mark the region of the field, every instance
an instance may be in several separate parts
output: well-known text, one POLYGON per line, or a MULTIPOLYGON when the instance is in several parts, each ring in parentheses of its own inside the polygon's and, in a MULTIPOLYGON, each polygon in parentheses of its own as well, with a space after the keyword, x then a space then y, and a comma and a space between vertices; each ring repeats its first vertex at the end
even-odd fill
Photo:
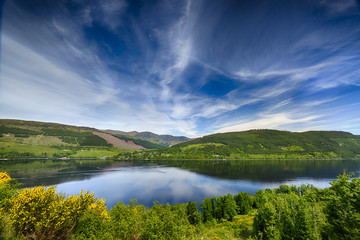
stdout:
POLYGON ((39 158, 96 158, 113 157, 119 153, 131 151, 126 146, 142 148, 142 146, 130 145, 125 142, 122 146, 113 147, 113 145, 107 141, 108 137, 116 138, 108 134, 102 133, 98 133, 95 129, 50 123, 35 122, 15 120, 0 120, 0 159, 39 158))

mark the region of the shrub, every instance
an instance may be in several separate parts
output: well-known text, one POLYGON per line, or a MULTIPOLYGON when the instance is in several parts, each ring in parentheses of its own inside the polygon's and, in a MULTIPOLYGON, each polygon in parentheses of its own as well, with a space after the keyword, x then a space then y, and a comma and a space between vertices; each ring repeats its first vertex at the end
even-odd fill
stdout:
POLYGON ((119 201, 110 211, 111 220, 112 220, 111 224, 113 228, 114 232, 114 236, 120 239, 139 239, 143 228, 144 223, 144 219, 145 207, 141 205, 136 205, 136 201, 132 201, 130 205, 127 205, 119 201))
POLYGON ((81 217, 88 211, 93 211, 107 219, 107 213, 103 212, 103 201, 95 199, 92 192, 90 195, 87 191, 84 195, 81 191, 79 196, 72 196, 65 198, 55 193, 55 187, 50 187, 46 188, 42 186, 38 187, 32 188, 27 188, 20 191, 19 194, 11 199, 11 203, 12 205, 9 214, 13 227, 18 234, 33 239, 65 239, 72 236, 72 231, 81 217))
POLYGON ((189 234, 191 234, 189 230, 192 228, 187 218, 186 211, 186 204, 177 204, 172 206, 168 204, 164 205, 159 205, 155 204, 152 208, 147 211, 145 217, 144 230, 142 234, 141 239, 186 239, 190 238, 189 234))
POLYGON ((102 239, 111 240, 113 235, 111 231, 109 231, 110 227, 110 218, 103 200, 100 200, 95 203, 92 203, 89 207, 79 219, 74 231, 77 239, 102 239))
POLYGON ((10 180, 11 180, 11 177, 5 172, 0 172, 0 184, 5 183, 10 180))
POLYGON ((14 180, 5 172, 0 172, 0 213, 2 209, 4 211, 6 211, 8 209, 9 205, 9 200, 12 196, 16 194, 19 184, 14 180))

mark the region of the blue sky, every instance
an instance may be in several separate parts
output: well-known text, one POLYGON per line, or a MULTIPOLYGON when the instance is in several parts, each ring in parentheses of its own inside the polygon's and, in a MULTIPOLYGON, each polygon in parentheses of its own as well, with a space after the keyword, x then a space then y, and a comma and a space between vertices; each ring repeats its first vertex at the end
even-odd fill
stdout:
POLYGON ((354 0, 233 0, 152 1, 124 0, 93 1, 77 0, 2 0, 1 29, 0 98, 0 118, 45 121, 127 131, 133 130, 195 137, 217 132, 239 131, 251 129, 274 129, 294 131, 321 130, 342 130, 360 134, 360 3, 354 0))

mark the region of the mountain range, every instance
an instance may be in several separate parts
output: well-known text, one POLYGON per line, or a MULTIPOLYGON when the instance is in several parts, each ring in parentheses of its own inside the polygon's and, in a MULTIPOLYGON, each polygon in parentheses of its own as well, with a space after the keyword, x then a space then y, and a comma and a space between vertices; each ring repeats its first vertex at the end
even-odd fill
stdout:
POLYGON ((109 157, 121 159, 141 159, 145 160, 154 159, 360 159, 360 136, 340 131, 321 131, 293 132, 264 129, 214 134, 194 139, 181 136, 161 135, 150 132, 126 132, 115 130, 101 130, 93 128, 73 126, 61 124, 30 121, 0 119, 0 159, 25 158, 64 158, 109 157))

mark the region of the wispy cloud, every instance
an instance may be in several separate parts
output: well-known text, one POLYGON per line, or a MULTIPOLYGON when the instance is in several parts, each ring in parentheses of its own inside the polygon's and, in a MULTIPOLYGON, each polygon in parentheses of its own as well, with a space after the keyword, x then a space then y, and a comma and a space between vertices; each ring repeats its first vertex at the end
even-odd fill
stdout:
POLYGON ((213 132, 243 130, 251 128, 272 128, 289 130, 339 128, 358 129, 350 120, 359 118, 356 108, 359 101, 360 66, 360 28, 355 1, 341 0, 331 2, 326 0, 298 2, 289 1, 270 4, 264 1, 259 4, 246 1, 223 2, 191 1, 173 1, 137 2, 124 0, 99 2, 78 0, 66 4, 62 1, 46 1, 42 4, 33 3, 30 7, 21 1, 7 1, 4 8, 1 52, 0 117, 53 121, 127 130, 148 130, 160 133, 185 134, 189 136, 197 136, 213 132))
POLYGON ((289 124, 304 123, 306 123, 319 117, 320 116, 313 116, 298 118, 292 118, 288 115, 290 114, 283 113, 279 113, 279 114, 270 115, 258 116, 258 119, 237 124, 231 126, 223 127, 215 131, 220 133, 223 132, 227 132, 242 131, 252 129, 280 129, 287 130, 289 124))
POLYGON ((95 21, 99 22, 109 28, 110 30, 115 31, 117 27, 119 27, 122 23, 121 18, 125 11, 128 5, 126 1, 122 0, 109 0, 105 1, 96 2, 90 1, 81 1, 84 7, 81 11, 81 18, 86 25, 91 26, 95 21))

